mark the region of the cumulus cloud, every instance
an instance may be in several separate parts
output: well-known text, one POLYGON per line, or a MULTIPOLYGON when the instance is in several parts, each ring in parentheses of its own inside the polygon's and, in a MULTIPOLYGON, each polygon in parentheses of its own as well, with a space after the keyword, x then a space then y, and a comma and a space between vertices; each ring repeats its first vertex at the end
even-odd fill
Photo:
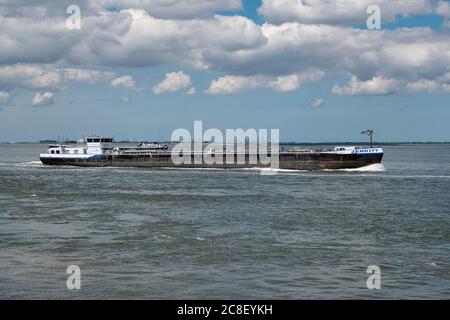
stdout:
POLYGON ((450 84, 442 84, 442 92, 447 93, 445 94, 450 94, 450 84))
POLYGON ((113 77, 115 73, 109 72, 70 68, 55 68, 50 65, 30 64, 20 64, 0 66, 0 88, 20 88, 34 90, 61 90, 66 88, 72 84, 92 84, 107 80, 113 77))
POLYGON ((443 25, 444 28, 449 28, 450 30, 450 18, 446 18, 448 19, 444 20, 443 25))
POLYGON ((189 95, 196 95, 196 91, 195 87, 191 87, 187 93, 189 95))
POLYGON ((191 18, 204 18, 210 16, 219 11, 233 11, 242 9, 242 4, 241 0, 78 0, 75 2, 72 0, 41 0, 37 1, 23 0, 2 0, 0 7, 0 15, 7 16, 23 16, 38 19, 43 17, 60 15, 70 5, 75 4, 81 7, 84 15, 91 15, 106 11, 126 9, 131 8, 144 10, 153 16, 160 18, 188 19, 191 18))
POLYGON ((173 63, 207 69, 208 65, 203 56, 206 51, 213 52, 245 50, 258 47, 268 41, 263 35, 259 26, 249 19, 238 16, 216 16, 210 19, 178 20, 157 19, 142 10, 131 9, 115 13, 108 12, 97 16, 88 16, 83 18, 83 28, 75 32, 68 32, 64 19, 51 18, 42 20, 34 20, 26 18, 5 18, 0 20, 0 39, 2 43, 0 54, 0 64, 29 63, 57 63, 75 65, 89 65, 126 66, 131 67, 150 66, 173 63))
POLYGON ((117 88, 122 88, 132 90, 137 90, 136 84, 135 81, 132 76, 128 75, 126 75, 113 79, 111 82, 111 86, 117 88))
POLYGON ((366 81, 359 80, 356 76, 352 76, 346 86, 341 87, 336 84, 332 89, 332 93, 339 95, 385 95, 394 93, 399 91, 400 87, 400 84, 398 80, 385 78, 378 76, 366 81))
POLYGON ((448 1, 444 1, 442 0, 438 2, 435 12, 439 15, 448 18, 450 18, 450 4, 448 1))
POLYGON ((439 1, 436 7, 436 14, 441 16, 445 18, 443 23, 443 27, 446 28, 450 28, 450 3, 447 1, 441 1, 443 0, 439 1))
POLYGON ((199 17, 206 17, 211 15, 216 12, 221 11, 242 10, 242 5, 241 0, 180 0, 172 1, 150 0, 94 0, 93 2, 98 6, 102 8, 114 7, 119 9, 136 8, 143 9, 153 16, 160 18, 179 19, 185 19, 199 17))
POLYGON ((54 97, 53 99, 54 94, 50 92, 37 92, 33 98, 32 101, 32 106, 37 107, 47 106, 55 104, 54 103, 54 97))
POLYGON ((334 85, 332 89, 332 93, 343 96, 344 95, 387 95, 399 92, 436 92, 440 90, 444 93, 448 93, 446 89, 448 85, 447 81, 444 76, 438 80, 420 79, 416 81, 409 81, 402 79, 393 79, 376 76, 374 78, 364 81, 362 81, 353 75, 345 86, 334 85))
POLYGON ((258 87, 263 82, 259 79, 262 77, 252 76, 247 77, 243 76, 235 76, 230 75, 221 77, 212 81, 209 88, 205 93, 213 95, 224 94, 229 94, 236 93, 242 91, 246 89, 252 89, 258 87))
POLYGON ((440 87, 440 85, 437 81, 424 79, 423 79, 416 81, 407 83, 406 87, 408 91, 415 92, 433 92, 437 91, 440 87))
POLYGON ((65 68, 63 69, 56 69, 55 71, 61 74, 63 82, 73 82, 78 83, 93 84, 105 81, 107 81, 116 75, 112 72, 99 71, 73 68, 65 68))
POLYGON ((13 65, 4 65, 0 66, 0 87, 7 88, 16 88, 14 87, 29 89, 57 88, 62 86, 62 77, 60 73, 40 65, 18 64, 13 65))
POLYGON ((9 92, 5 91, 0 91, 0 105, 7 104, 11 99, 11 94, 9 92))
POLYGON ((218 79, 212 81, 209 88, 205 93, 213 95, 224 94, 229 94, 236 93, 242 91, 246 89, 256 88, 261 82, 257 80, 257 77, 232 76, 225 76, 218 79))
POLYGON ((153 87, 153 92, 156 94, 171 93, 179 91, 187 88, 192 86, 191 77, 182 71, 177 72, 167 73, 164 80, 157 85, 153 87))
POLYGON ((308 70, 301 73, 275 77, 273 76, 258 75, 254 76, 241 76, 229 75, 216 79, 212 81, 209 88, 205 93, 213 95, 224 94, 231 94, 253 89, 262 88, 268 88, 280 92, 289 92, 298 89, 302 84, 319 81, 323 77, 324 72, 320 70, 308 70))
MULTIPOLYGON (((450 36, 448 32, 433 30, 429 28, 404 28, 376 31, 362 30, 331 23, 346 20, 332 14, 353 14, 365 0, 313 0, 307 1, 265 0, 261 12, 272 6, 283 8, 293 4, 303 7, 313 8, 307 19, 287 18, 288 23, 275 24, 278 20, 274 18, 261 26, 242 16, 198 15, 196 19, 170 19, 158 15, 150 9, 153 5, 162 7, 162 2, 149 0, 150 6, 144 10, 145 1, 133 2, 137 7, 116 12, 103 11, 94 15, 83 15, 83 28, 74 32, 68 32, 64 17, 47 14, 51 17, 39 19, 16 13, 0 19, 0 90, 9 91, 15 87, 43 91, 61 90, 75 83, 98 83, 106 80, 113 86, 112 81, 116 80, 117 87, 133 87, 133 79, 122 78, 112 73, 93 73, 95 68, 146 67, 165 65, 219 72, 224 76, 212 82, 207 92, 213 94, 233 93, 254 88, 265 88, 276 91, 287 92, 295 90, 305 82, 300 76, 309 70, 322 70, 322 75, 349 74, 356 77, 355 83, 334 89, 341 94, 348 92, 374 93, 386 94, 379 87, 388 80, 399 83, 402 90, 429 90, 422 85, 412 85, 420 80, 437 81, 441 91, 450 81, 442 78, 450 69, 450 36), (328 24, 314 24, 321 14, 328 24), (337 8, 337 12, 328 12, 328 3, 337 8), (356 9, 347 10, 352 4, 356 9), (68 70, 65 66, 75 67, 68 70)), ((382 5, 384 14, 414 14, 433 10, 442 16, 446 15, 446 1, 402 0, 395 1, 375 0, 370 2, 382 5)), ((168 7, 186 4, 193 0, 165 2, 168 7)), ((107 2, 90 2, 90 7, 102 10, 107 2)), ((155 86, 157 93, 165 92, 167 84, 155 86)), ((200 0, 196 4, 211 5, 214 1, 200 0)), ((115 7, 126 8, 125 3, 118 1, 115 7)), ((223 5, 227 1, 218 1, 223 5)), ((17 3, 26 4, 21 0, 17 3)))
POLYGON ((294 75, 281 76, 277 77, 277 79, 268 83, 268 87, 269 87, 276 91, 283 92, 288 92, 296 90, 300 85, 301 80, 298 74, 292 74, 294 75))
POLYGON ((271 23, 280 24, 286 22, 295 22, 319 24, 321 23, 330 24, 338 24, 361 23, 365 22, 368 18, 367 9, 370 5, 378 5, 381 9, 382 17, 383 21, 390 22, 394 20, 397 15, 428 14, 433 11, 433 4, 432 0, 398 0, 394 1, 390 0, 263 0, 262 5, 258 11, 271 23))

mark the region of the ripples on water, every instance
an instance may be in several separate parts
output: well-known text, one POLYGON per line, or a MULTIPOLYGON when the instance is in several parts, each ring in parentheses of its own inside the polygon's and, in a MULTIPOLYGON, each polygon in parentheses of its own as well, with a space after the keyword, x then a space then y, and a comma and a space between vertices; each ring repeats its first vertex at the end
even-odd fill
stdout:
POLYGON ((0 298, 148 298, 153 299, 176 298, 272 298, 276 299, 331 298, 450 298, 450 227, 449 222, 450 146, 387 147, 384 166, 374 166, 360 170, 346 170, 326 172, 294 172, 281 170, 277 175, 260 175, 258 170, 159 170, 116 168, 55 168, 42 166, 35 158, 45 145, 0 145, 0 298), (82 272, 82 290, 75 292, 66 289, 66 268, 72 264, 80 265, 82 272), (382 291, 372 292, 366 288, 366 267, 379 264, 382 271, 382 291))

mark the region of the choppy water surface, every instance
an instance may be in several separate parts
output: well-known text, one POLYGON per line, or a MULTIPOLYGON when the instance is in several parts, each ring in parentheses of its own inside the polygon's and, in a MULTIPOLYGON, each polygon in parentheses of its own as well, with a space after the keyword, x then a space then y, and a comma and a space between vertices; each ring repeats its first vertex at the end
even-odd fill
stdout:
POLYGON ((272 176, 261 175, 255 170, 228 171, 224 170, 166 170, 97 168, 93 169, 43 167, 36 158, 46 145, 0 145, 0 298, 82 298, 208 299, 213 298, 234 299, 385 298, 450 299, 450 146, 421 146, 385 147, 384 169, 376 165, 368 170, 319 172, 281 172, 272 176), (74 264, 80 266, 82 274, 82 290, 70 292, 66 287, 66 267, 74 264), (366 268, 371 265, 379 265, 382 272, 382 290, 368 291, 366 268))

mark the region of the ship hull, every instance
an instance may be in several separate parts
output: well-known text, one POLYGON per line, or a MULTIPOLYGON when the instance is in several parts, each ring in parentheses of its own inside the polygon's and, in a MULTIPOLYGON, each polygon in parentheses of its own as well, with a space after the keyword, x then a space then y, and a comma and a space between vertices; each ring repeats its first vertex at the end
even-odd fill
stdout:
MULTIPOLYGON (((260 168, 270 167, 270 164, 264 166, 259 160, 257 163, 251 162, 248 155, 243 163, 238 163, 236 155, 233 164, 227 164, 226 159, 214 164, 206 164, 200 159, 195 159, 194 155, 189 163, 179 164, 175 164, 172 160, 170 153, 159 153, 148 155, 113 155, 107 154, 90 158, 62 157, 41 157, 41 162, 46 165, 68 166, 89 167, 130 167, 153 168, 206 168, 221 169, 260 168)), ((283 153, 279 155, 279 168, 293 170, 312 170, 310 171, 329 169, 350 169, 359 168, 374 164, 381 163, 383 156, 381 153, 373 154, 345 154, 323 153, 283 153)))

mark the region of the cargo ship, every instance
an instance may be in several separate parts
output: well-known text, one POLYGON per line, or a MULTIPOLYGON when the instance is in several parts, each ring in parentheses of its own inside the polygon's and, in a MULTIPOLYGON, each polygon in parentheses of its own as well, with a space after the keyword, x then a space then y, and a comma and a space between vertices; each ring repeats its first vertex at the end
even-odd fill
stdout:
MULTIPOLYGON (((174 161, 173 154, 168 144, 155 143, 151 144, 144 143, 131 147, 114 146, 112 138, 87 137, 84 145, 51 144, 45 153, 40 154, 40 160, 45 165, 73 166, 82 167, 134 167, 157 168, 205 168, 228 169, 255 168, 273 168, 272 164, 262 161, 260 153, 253 154, 247 149, 243 152, 236 148, 231 152, 226 149, 212 151, 192 152, 183 155, 189 159, 182 164, 174 161), (201 160, 207 156, 214 159, 212 164, 201 160), (254 159, 258 160, 255 165, 254 159), (230 157, 234 161, 229 161, 230 157)), ((372 147, 372 140, 373 130, 362 132, 370 136, 370 146, 337 146, 333 148, 317 150, 318 149, 278 148, 277 152, 267 151, 267 157, 277 156, 277 169, 304 170, 347 169, 353 169, 375 164, 381 163, 384 154, 383 147, 372 147)))

